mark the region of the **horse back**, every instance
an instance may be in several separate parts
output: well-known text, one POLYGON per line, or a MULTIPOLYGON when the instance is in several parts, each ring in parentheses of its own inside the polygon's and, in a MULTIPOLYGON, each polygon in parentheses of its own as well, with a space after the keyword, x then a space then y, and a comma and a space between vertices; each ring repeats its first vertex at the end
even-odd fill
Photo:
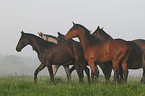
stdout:
POLYGON ((145 52, 145 40, 141 39, 136 39, 138 40, 133 40, 133 42, 134 42, 139 46, 141 47, 144 52, 145 52))

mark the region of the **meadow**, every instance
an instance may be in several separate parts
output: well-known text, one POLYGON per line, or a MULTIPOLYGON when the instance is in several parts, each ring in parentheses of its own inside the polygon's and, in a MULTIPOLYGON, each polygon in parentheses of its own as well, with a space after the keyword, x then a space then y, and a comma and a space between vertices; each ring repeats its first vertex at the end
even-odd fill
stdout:
POLYGON ((65 76, 56 76, 55 79, 56 84, 54 85, 49 82, 49 80, 48 76, 40 76, 39 75, 37 84, 34 84, 33 81, 33 76, 27 76, 24 75, 20 76, 6 76, 0 77, 0 96, 145 96, 145 84, 140 83, 140 78, 130 77, 129 76, 128 83, 126 84, 117 84, 113 83, 113 81, 112 77, 110 81, 107 85, 102 75, 101 77, 100 75, 98 83, 96 83, 88 84, 87 81, 86 76, 83 83, 79 84, 78 82, 78 78, 77 76, 73 76, 71 81, 69 82, 68 83, 65 76))

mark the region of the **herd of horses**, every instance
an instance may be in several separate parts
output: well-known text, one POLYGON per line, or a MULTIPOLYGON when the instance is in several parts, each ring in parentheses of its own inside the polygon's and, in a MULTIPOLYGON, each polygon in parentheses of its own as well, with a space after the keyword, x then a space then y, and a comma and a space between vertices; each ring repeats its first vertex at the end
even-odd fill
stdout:
POLYGON ((102 70, 105 77, 106 82, 108 82, 110 78, 112 70, 113 68, 114 74, 114 81, 117 82, 122 82, 127 83, 128 71, 128 69, 138 69, 143 68, 143 72, 141 82, 145 84, 145 40, 141 39, 139 39, 131 41, 126 41, 122 39, 114 39, 101 28, 98 26, 96 30, 95 30, 92 35, 89 30, 87 28, 80 24, 75 24, 73 21, 73 27, 69 30, 65 36, 59 32, 58 33, 58 37, 53 36, 41 33, 38 32, 39 36, 37 36, 33 34, 21 32, 21 38, 20 38, 16 48, 16 49, 19 53, 25 46, 30 45, 32 46, 33 50, 35 50, 41 63, 34 73, 34 80, 35 84, 37 81, 37 77, 38 73, 46 67, 48 68, 49 73, 50 77, 50 81, 54 83, 54 76, 61 65, 63 66, 65 70, 67 75, 67 79, 70 80, 71 78, 71 73, 75 70, 76 70, 79 78, 79 82, 82 82, 84 77, 83 70, 85 71, 89 83, 98 81, 99 73, 99 71, 97 65, 100 66, 101 70, 102 70), (78 42, 72 39, 77 36, 80 42, 78 42), (88 65, 91 69, 91 79, 90 76, 90 71, 88 67, 88 65), (69 65, 73 65, 71 69, 70 70, 69 65))

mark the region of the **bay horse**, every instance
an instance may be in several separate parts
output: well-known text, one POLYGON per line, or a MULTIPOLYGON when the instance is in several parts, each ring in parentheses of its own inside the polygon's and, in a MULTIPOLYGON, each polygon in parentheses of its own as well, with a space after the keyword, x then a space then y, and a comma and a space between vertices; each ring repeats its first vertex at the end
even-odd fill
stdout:
MULTIPOLYGON (((28 33, 24 33, 22 30, 21 35, 21 36, 17 45, 16 50, 16 51, 20 52, 25 46, 30 45, 32 46, 33 50, 35 50, 37 53, 39 59, 41 63, 39 67, 36 70, 34 74, 34 81, 37 82, 37 76, 38 72, 40 72, 43 68, 47 66, 50 76, 50 81, 53 83, 55 83, 54 78, 52 67, 52 65, 56 65, 65 64, 71 60, 74 59, 75 55, 72 52, 74 51, 70 50, 70 48, 69 43, 56 44, 52 42, 47 41, 33 34, 28 33)), ((88 77, 88 82, 90 82, 89 70, 86 66, 81 63, 77 61, 75 61, 74 65, 78 74, 79 78, 79 82, 82 82, 82 77, 80 72, 79 69, 80 66, 84 69, 88 77)))
MULTIPOLYGON (((38 35, 43 39, 47 41, 55 43, 56 44, 64 42, 63 41, 59 39, 57 39, 57 37, 51 35, 45 34, 41 32, 38 32, 38 35)), ((71 75, 69 69, 69 65, 74 65, 72 63, 74 62, 71 61, 69 62, 67 63, 69 64, 63 64, 63 66, 65 70, 67 76, 68 82, 71 78, 71 75)), ((58 69, 61 65, 53 65, 53 75, 55 76, 58 69)))
MULTIPOLYGON (((98 64, 99 65, 101 69, 102 70, 104 75, 105 75, 105 78, 106 82, 109 81, 111 74, 112 68, 112 64, 109 60, 109 62, 101 63, 94 64, 96 65, 96 68, 98 64)), ((62 40, 60 41, 66 42, 65 37, 64 39, 64 35, 59 32, 58 33, 58 37, 57 38, 62 40)), ((70 75, 75 69, 74 65, 70 70, 70 75)), ((81 46, 79 41, 78 43, 76 43, 76 46, 82 47, 81 46)), ((74 41, 72 42, 78 42, 71 39, 70 40, 74 41)), ((99 75, 99 69, 97 74, 99 75)), ((81 49, 82 49, 82 48, 81 47, 81 49)), ((97 68, 97 69, 98 69, 99 68, 97 68)), ((93 73, 92 72, 92 74, 93 74, 93 73)), ((99 77, 99 76, 98 75, 98 77, 99 77)), ((93 78, 93 77, 92 76, 92 78, 93 78)))
MULTIPOLYGON (((130 54, 127 64, 127 68, 130 69, 138 69, 143 68, 143 75, 141 81, 142 82, 144 82, 145 84, 145 40, 141 39, 137 39, 132 41, 127 41, 129 46, 130 46, 131 50, 130 49, 130 54)), ((114 40, 113 39, 113 38, 102 29, 104 28, 100 28, 99 25, 93 34, 93 36, 94 36, 102 41, 114 40)), ((120 75, 122 79, 122 72, 120 72, 120 75)))
POLYGON ((95 38, 95 37, 91 35, 89 30, 82 25, 73 23, 73 27, 71 28, 70 29, 65 36, 66 41, 67 40, 76 37, 80 38, 79 39, 84 52, 84 56, 88 63, 91 69, 94 74, 94 78, 96 79, 97 75, 97 71, 95 67, 95 63, 102 62, 112 61, 113 68, 114 72, 114 79, 116 82, 118 78, 117 77, 119 70, 119 64, 120 62, 123 70, 124 81, 126 84, 127 80, 127 71, 128 73, 127 65, 127 61, 130 53, 130 49, 126 41, 120 39, 118 40, 100 41, 100 40, 95 38))

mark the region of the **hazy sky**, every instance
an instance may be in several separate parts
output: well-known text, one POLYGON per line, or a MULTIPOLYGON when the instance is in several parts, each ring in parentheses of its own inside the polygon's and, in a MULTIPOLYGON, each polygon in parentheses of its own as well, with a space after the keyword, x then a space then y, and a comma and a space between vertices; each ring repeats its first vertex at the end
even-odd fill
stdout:
POLYGON ((126 40, 132 40, 140 38, 145 39, 145 0, 0 0, 0 45, 0 54, 6 54, 21 55, 28 56, 37 57, 35 52, 33 52, 31 47, 30 46, 23 49, 21 53, 16 52, 15 48, 18 41, 20 37, 20 31, 29 32, 30 32, 37 35, 37 32, 42 31, 42 32, 56 36, 58 31, 62 32, 64 35, 72 26, 72 21, 83 25, 87 28, 93 32, 97 27, 99 25, 100 27, 104 27, 104 30, 114 38, 122 38, 126 40))

